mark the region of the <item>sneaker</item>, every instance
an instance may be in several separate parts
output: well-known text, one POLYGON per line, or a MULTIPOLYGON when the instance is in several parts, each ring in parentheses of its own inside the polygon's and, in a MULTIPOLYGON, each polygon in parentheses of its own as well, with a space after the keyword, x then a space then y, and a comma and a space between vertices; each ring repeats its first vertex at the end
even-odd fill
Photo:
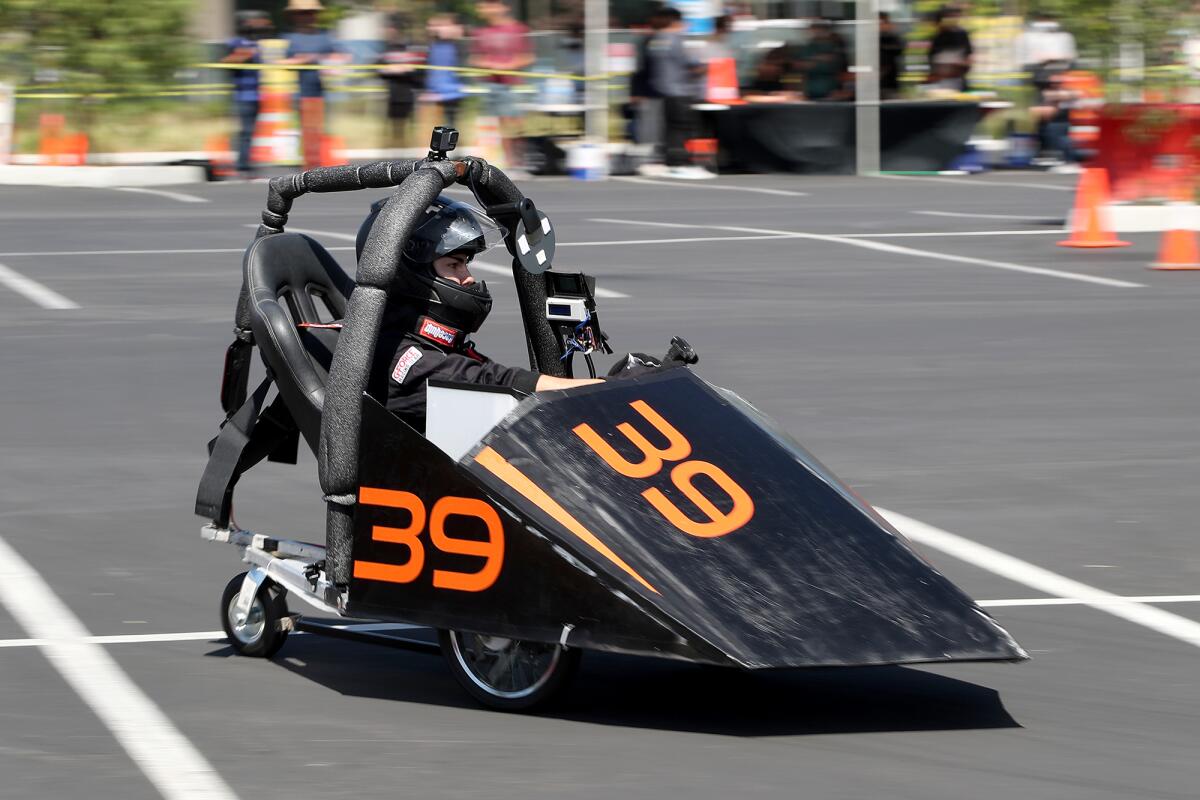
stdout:
POLYGON ((699 166, 680 166, 670 168, 667 176, 678 179, 693 180, 703 180, 717 178, 715 174, 699 166))
POLYGON ((638 166, 636 170, 639 175, 650 177, 663 177, 669 175, 670 169, 663 164, 655 163, 645 163, 638 166))

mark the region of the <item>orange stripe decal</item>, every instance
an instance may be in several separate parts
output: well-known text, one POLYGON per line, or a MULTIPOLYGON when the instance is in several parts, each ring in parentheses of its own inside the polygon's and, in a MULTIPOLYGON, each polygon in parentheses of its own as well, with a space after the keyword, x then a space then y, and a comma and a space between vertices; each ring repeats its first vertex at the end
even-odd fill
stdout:
POLYGON ((490 447, 486 447, 475 457, 477 462, 541 509, 592 548, 653 593, 660 593, 547 493, 490 447))

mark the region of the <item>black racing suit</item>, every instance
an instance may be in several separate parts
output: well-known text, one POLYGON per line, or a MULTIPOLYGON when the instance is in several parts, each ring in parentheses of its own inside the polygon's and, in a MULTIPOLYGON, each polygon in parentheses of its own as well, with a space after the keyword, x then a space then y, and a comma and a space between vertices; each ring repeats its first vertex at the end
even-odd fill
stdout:
POLYGON ((431 378, 458 382, 509 387, 528 394, 535 390, 539 374, 528 370, 501 365, 478 353, 461 332, 427 317, 420 317, 414 331, 404 334, 393 350, 388 367, 386 408, 423 434, 426 421, 426 383, 431 378))

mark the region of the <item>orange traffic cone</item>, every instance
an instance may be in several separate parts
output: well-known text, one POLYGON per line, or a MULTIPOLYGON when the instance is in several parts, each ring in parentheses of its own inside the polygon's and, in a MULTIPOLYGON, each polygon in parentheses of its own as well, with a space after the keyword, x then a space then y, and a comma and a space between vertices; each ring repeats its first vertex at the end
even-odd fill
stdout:
POLYGON ((220 179, 229 178, 236 176, 236 171, 230 147, 229 138, 225 136, 209 136, 206 141, 206 149, 213 177, 220 179))
POLYGON ((321 140, 320 165, 324 167, 343 165, 348 163, 344 156, 345 145, 343 137, 326 135, 321 140))
POLYGON ((1118 240, 1114 231, 1107 228, 1104 210, 1109 201, 1109 190, 1107 172, 1104 168, 1084 168, 1078 186, 1075 207, 1072 216, 1072 229, 1070 237, 1066 240, 1058 242, 1059 246, 1082 248, 1102 248, 1128 246, 1129 242, 1118 240))
POLYGON ((41 114, 39 118, 39 155, 41 164, 55 165, 60 164, 65 145, 64 139, 65 119, 61 114, 41 114))
POLYGON ((1190 201, 1190 186, 1186 180, 1181 179, 1176 182, 1173 201, 1170 210, 1172 216, 1171 227, 1164 233, 1157 261, 1147 268, 1159 270, 1200 270, 1200 243, 1198 243, 1196 231, 1189 229, 1184 216, 1193 205, 1190 201))
POLYGON ((741 104, 745 101, 740 99, 735 58, 713 58, 708 64, 706 94, 705 98, 706 102, 713 104, 734 105, 741 104))

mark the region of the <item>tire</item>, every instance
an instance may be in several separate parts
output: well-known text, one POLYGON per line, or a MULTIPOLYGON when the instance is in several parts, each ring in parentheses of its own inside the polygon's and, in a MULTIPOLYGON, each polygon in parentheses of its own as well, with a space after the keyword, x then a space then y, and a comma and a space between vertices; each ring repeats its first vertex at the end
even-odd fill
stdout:
POLYGON ((526 711, 548 704, 566 687, 578 667, 582 651, 555 644, 538 643, 457 631, 440 630, 439 641, 444 656, 454 677, 471 696, 485 706, 502 711, 526 711), (506 656, 508 669, 501 666, 506 656))
POLYGON ((257 592, 245 625, 239 627, 234 624, 235 608, 246 573, 243 572, 231 579, 223 591, 221 601, 221 614, 222 626, 232 648, 241 655, 252 657, 269 658, 276 654, 287 639, 288 631, 279 629, 279 621, 288 616, 285 592, 270 580, 262 582, 257 592))

